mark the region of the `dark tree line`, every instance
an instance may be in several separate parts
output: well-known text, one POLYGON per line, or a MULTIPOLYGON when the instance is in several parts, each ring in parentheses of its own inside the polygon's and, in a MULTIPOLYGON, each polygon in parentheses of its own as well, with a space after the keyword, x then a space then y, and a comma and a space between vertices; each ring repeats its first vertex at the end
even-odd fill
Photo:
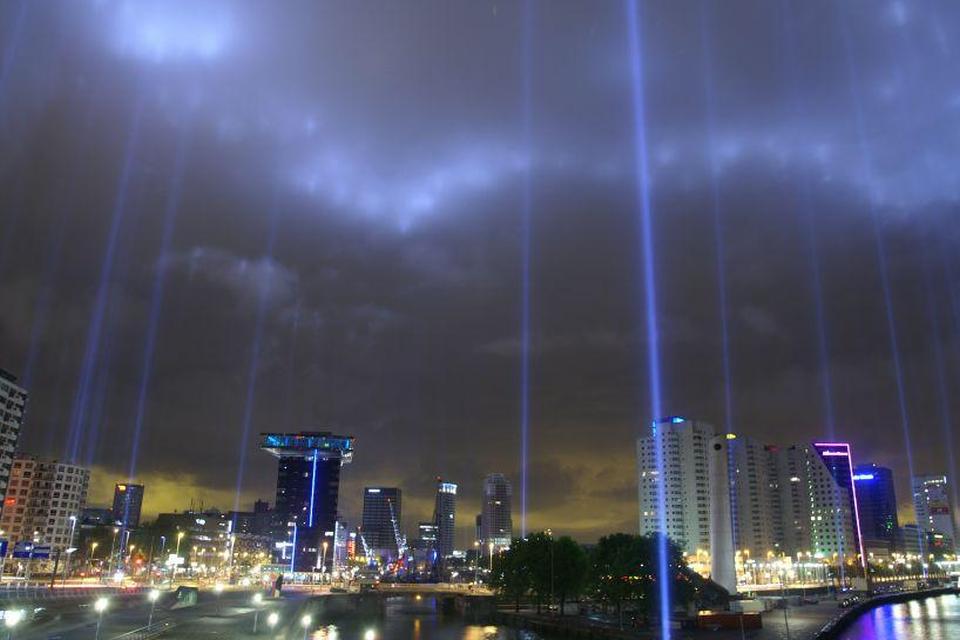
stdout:
MULTIPOLYGON (((562 616, 566 601, 585 596, 605 607, 613 607, 621 620, 625 608, 633 609, 646 619, 659 610, 658 537, 626 534, 613 534, 602 538, 589 552, 569 537, 554 538, 546 533, 537 533, 522 539, 514 539, 510 548, 494 557, 493 585, 503 598, 513 603, 518 611, 522 600, 528 599, 535 604, 539 613, 544 603, 557 601, 562 616)), ((679 547, 667 540, 667 560, 670 583, 670 599, 674 606, 685 606, 694 598, 695 590, 679 547)))

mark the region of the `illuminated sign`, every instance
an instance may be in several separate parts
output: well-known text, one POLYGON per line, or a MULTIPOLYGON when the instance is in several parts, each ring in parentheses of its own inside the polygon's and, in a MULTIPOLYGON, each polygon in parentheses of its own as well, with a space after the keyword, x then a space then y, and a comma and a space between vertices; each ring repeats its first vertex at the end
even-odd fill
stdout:
POLYGON ((854 481, 861 481, 872 480, 875 478, 874 474, 866 473, 860 474, 854 474, 853 477, 854 481))

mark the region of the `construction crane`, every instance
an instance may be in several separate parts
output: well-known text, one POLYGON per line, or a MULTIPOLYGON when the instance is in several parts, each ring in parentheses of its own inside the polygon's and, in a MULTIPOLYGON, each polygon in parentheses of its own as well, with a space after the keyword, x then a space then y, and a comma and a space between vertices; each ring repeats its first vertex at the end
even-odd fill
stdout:
POLYGON ((392 500, 388 500, 388 504, 390 512, 390 516, 398 552, 398 562, 402 563, 407 551, 407 543, 406 536, 401 531, 396 516, 392 500))

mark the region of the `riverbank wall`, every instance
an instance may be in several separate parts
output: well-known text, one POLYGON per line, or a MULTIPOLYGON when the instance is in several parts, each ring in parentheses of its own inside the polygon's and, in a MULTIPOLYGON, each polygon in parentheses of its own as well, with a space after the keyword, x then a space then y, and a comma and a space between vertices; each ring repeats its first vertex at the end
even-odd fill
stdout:
POLYGON ((838 640, 841 634, 860 617, 876 607, 947 595, 958 595, 958 589, 954 587, 946 587, 919 591, 899 592, 871 598, 855 605, 827 624, 814 636, 814 640, 838 640))

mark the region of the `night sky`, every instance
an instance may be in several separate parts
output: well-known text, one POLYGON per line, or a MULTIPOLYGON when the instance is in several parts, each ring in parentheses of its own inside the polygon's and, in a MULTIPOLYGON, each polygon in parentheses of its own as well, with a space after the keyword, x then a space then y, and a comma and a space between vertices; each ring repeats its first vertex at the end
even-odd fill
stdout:
MULTIPOLYGON (((20 448, 27 453, 73 457, 95 467, 93 502, 104 502, 114 482, 127 479, 138 422, 141 434, 132 471, 147 485, 146 512, 186 508, 193 497, 229 510, 241 476, 241 507, 259 496, 273 501, 276 462, 254 448, 257 432, 324 428, 356 436, 355 462, 344 471, 341 495, 345 516, 356 523, 364 484, 400 485, 408 529, 431 512, 435 475, 460 483, 460 544, 469 540, 484 473, 504 472, 519 493, 523 193, 530 193, 530 350, 529 523, 590 541, 604 532, 637 530, 635 438, 649 422, 646 323, 637 223, 634 121, 626 13, 622 2, 302 2, 135 0, 5 1, 0 4, 0 364, 20 377, 32 393, 20 448)), ((825 436, 831 422, 823 386, 828 379, 836 435, 853 443, 855 459, 890 465, 900 477, 900 503, 909 503, 904 436, 877 239, 885 257, 915 471, 953 473, 946 436, 956 437, 960 408, 960 5, 950 0, 896 1, 747 0, 706 2, 667 0, 641 3, 643 69, 654 223, 664 412, 726 425, 719 275, 725 279, 732 429, 781 445, 825 436)))

